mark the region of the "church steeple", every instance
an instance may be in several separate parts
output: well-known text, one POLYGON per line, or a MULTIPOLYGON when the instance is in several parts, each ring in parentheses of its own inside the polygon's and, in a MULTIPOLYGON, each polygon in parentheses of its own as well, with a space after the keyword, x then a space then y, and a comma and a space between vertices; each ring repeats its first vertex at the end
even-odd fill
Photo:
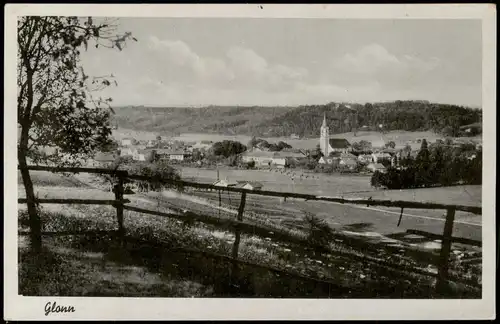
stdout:
POLYGON ((330 149, 329 140, 329 129, 327 125, 326 118, 326 113, 325 111, 322 125, 320 129, 320 147, 322 152, 324 156, 328 156, 329 154, 330 149))

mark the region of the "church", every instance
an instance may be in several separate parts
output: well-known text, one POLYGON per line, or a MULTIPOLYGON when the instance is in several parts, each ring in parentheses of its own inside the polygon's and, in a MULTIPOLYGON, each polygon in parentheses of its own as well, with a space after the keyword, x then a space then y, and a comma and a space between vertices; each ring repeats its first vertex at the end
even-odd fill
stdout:
POLYGON ((326 114, 325 112, 322 125, 320 131, 320 147, 321 151, 325 157, 328 157, 331 153, 335 152, 346 153, 350 150, 350 143, 346 139, 342 138, 338 138, 330 139, 329 134, 329 128, 326 121, 326 114))

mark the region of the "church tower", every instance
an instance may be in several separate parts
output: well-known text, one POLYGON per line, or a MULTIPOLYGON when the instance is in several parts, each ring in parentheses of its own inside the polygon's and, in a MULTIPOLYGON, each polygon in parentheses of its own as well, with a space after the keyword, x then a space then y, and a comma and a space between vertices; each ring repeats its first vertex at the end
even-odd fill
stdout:
POLYGON ((329 141, 329 129, 326 122, 326 114, 325 112, 323 122, 320 131, 320 148, 322 152, 325 157, 328 157, 329 153, 329 146, 330 148, 329 141))

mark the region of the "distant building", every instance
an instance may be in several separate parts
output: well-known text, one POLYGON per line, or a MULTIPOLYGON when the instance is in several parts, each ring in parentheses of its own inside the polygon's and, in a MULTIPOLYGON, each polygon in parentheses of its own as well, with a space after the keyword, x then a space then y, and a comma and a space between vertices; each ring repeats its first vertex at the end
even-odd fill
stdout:
POLYGON ((146 144, 146 147, 150 148, 155 147, 157 147, 159 143, 157 140, 148 140, 146 144))
MULTIPOLYGON (((276 160, 272 161, 275 156, 276 152, 260 151, 246 151, 248 152, 244 152, 241 156, 242 162, 248 163, 254 161, 257 167, 258 166, 271 166, 276 160)), ((283 166, 286 160, 284 158, 283 161, 283 166)))
POLYGON ((363 154, 359 155, 358 158, 357 158, 359 162, 365 164, 374 162, 373 161, 373 159, 372 155, 366 154, 363 154))
POLYGON ((379 163, 370 163, 366 168, 372 172, 374 172, 378 171, 383 173, 387 171, 386 170, 385 166, 379 163))
POLYGON ((280 159, 280 163, 282 163, 282 159, 286 160, 284 166, 288 166, 293 163, 298 162, 308 157, 303 152, 297 151, 287 151, 283 150, 285 151, 276 152, 276 153, 273 158, 273 161, 277 164, 278 164, 276 159, 280 159))
POLYGON ((342 159, 339 161, 339 165, 344 166, 352 170, 356 169, 357 163, 355 160, 350 159, 342 159))
POLYGON ((263 186, 260 182, 248 181, 241 181, 235 186, 238 188, 246 189, 251 190, 260 190, 264 187, 263 186))
POLYGON ((476 135, 481 133, 482 131, 482 123, 478 122, 479 123, 475 123, 467 125, 462 126, 459 128, 461 133, 462 133, 465 135, 476 135))
POLYGON ((213 145, 214 144, 209 141, 203 141, 196 143, 190 147, 194 150, 195 149, 197 149, 201 151, 206 151, 210 149, 213 145))
POLYGON ((239 184, 235 181, 230 181, 226 179, 221 179, 223 180, 218 180, 213 183, 214 186, 223 187, 233 187, 239 184))
POLYGON ((351 145, 347 140, 343 138, 339 138, 331 139, 329 135, 329 128, 326 122, 326 113, 324 116, 323 123, 320 129, 320 147, 322 152, 324 156, 328 156, 332 152, 343 152, 347 153, 350 149, 351 145))
POLYGON ((158 149, 157 151, 156 149, 156 154, 160 160, 167 160, 184 161, 185 159, 186 158, 190 156, 190 152, 178 151, 174 151, 166 149, 158 149))
POLYGON ((340 158, 346 160, 348 159, 351 160, 357 161, 357 157, 353 154, 347 152, 344 152, 340 153, 340 158))
POLYGON ((340 160, 340 158, 330 157, 321 157, 318 161, 319 164, 327 164, 329 165, 334 164, 338 164, 340 160))
POLYGON ((92 164, 96 166, 101 166, 106 165, 112 163, 116 160, 117 156, 118 155, 111 153, 99 152, 95 155, 94 160, 94 161, 92 164))
POLYGON ((187 152, 172 152, 168 154, 170 160, 184 161, 184 159, 188 156, 187 152))
POLYGON ((137 150, 136 148, 128 147, 126 148, 124 148, 120 149, 120 155, 121 157, 130 156, 132 157, 137 154, 137 150))
POLYGON ((123 138, 121 141, 121 146, 130 146, 135 144, 135 139, 133 138, 123 138))
POLYGON ((141 161, 146 161, 151 160, 151 159, 155 153, 155 150, 149 149, 139 149, 141 150, 137 150, 137 152, 133 157, 134 160, 141 161))
POLYGON ((373 161, 375 164, 379 163, 384 160, 390 161, 392 157, 392 155, 388 153, 381 152, 377 152, 372 154, 373 161))
POLYGON ((290 137, 290 139, 300 139, 300 136, 295 134, 292 134, 290 137))

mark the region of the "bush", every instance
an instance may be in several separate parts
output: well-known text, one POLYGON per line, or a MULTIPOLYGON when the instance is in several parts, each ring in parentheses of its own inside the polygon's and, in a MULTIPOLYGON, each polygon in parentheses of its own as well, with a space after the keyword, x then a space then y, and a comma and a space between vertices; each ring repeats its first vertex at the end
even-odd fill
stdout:
POLYGON ((255 168, 255 163, 256 165, 255 161, 251 160, 253 161, 248 162, 247 165, 247 169, 251 169, 255 168))
POLYGON ((307 227, 308 233, 308 238, 310 242, 316 245, 324 246, 327 247, 332 239, 334 233, 333 229, 329 226, 325 220, 317 217, 311 213, 307 212, 303 212, 305 213, 304 217, 304 221, 307 227))
POLYGON ((420 151, 419 154, 415 160, 405 158, 401 160, 402 169, 398 169, 390 167, 384 175, 376 171, 370 180, 373 187, 384 187, 390 189, 401 189, 427 187, 438 185, 444 186, 456 184, 482 184, 482 151, 473 149, 471 146, 464 145, 460 148, 450 148, 446 149, 440 146, 434 147, 431 153, 426 149, 420 151))

